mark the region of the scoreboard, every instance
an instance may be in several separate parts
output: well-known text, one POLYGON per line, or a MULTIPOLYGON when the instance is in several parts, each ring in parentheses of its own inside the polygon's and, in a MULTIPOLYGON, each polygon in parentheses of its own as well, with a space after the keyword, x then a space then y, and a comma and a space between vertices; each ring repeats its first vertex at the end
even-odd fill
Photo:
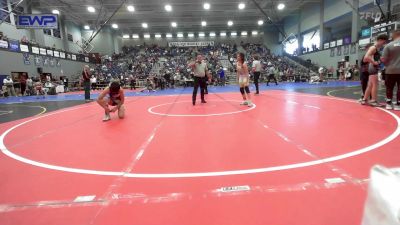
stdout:
POLYGON ((387 23, 384 23, 378 24, 372 27, 371 28, 371 41, 375 41, 377 36, 378 36, 381 34, 387 34, 390 38, 390 35, 392 31, 400 28, 400 22, 391 22, 387 23))
MULTIPOLYGON (((381 24, 374 25, 374 26, 370 28, 370 37, 365 37, 360 39, 359 42, 359 47, 362 48, 368 44, 374 42, 379 35, 382 34, 386 34, 390 37, 391 32, 394 30, 400 29, 400 22, 396 21, 398 22, 379 23, 381 24)), ((369 33, 365 31, 364 29, 362 33, 369 33)))

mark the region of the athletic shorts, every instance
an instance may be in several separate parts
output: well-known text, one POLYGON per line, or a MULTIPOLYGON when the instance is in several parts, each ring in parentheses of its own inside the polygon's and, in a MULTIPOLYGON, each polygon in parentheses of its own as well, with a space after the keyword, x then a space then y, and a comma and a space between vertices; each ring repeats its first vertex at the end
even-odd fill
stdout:
POLYGON ((106 102, 108 102, 109 105, 114 106, 118 105, 119 104, 121 100, 117 99, 111 99, 108 97, 105 98, 106 102))
POLYGON ((247 86, 249 82, 249 77, 241 76, 239 78, 239 85, 242 86, 247 86))

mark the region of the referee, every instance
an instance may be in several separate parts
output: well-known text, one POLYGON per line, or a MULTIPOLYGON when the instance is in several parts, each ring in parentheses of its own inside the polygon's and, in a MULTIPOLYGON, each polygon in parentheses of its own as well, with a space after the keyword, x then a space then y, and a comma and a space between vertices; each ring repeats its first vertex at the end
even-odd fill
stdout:
POLYGON ((252 69, 254 76, 254 83, 256 88, 256 92, 255 95, 259 95, 259 82, 261 71, 261 63, 259 59, 259 56, 255 55, 257 56, 254 56, 254 60, 252 65, 252 69))
POLYGON ((194 89, 193 91, 192 102, 194 106, 196 104, 197 92, 200 85, 201 97, 201 103, 206 103, 204 97, 207 77, 209 77, 207 65, 205 61, 204 62, 203 57, 200 53, 199 55, 198 53, 196 61, 189 64, 189 67, 193 69, 192 70, 194 74, 194 89))

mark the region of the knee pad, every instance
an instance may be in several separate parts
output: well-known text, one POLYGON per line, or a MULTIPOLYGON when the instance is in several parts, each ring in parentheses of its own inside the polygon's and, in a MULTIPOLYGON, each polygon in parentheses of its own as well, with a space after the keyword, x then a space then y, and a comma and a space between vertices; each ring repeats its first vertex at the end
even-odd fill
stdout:
POLYGON ((240 90, 241 94, 245 94, 245 91, 243 87, 240 87, 240 90))
POLYGON ((249 87, 247 85, 245 88, 246 93, 249 94, 250 92, 249 87))

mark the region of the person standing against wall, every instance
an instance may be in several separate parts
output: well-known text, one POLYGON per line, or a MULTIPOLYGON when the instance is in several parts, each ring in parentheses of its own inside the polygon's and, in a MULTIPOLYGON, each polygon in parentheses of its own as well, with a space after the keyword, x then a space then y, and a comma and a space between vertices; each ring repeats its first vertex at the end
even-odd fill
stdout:
POLYGON ((91 77, 90 73, 90 69, 88 65, 85 65, 82 74, 84 87, 85 93, 85 100, 86 102, 90 102, 90 87, 91 89, 90 81, 90 77, 91 77))
POLYGON ((255 55, 257 56, 254 56, 254 60, 252 64, 252 69, 254 76, 254 83, 256 88, 256 92, 255 95, 259 95, 259 82, 261 71, 261 63, 259 59, 259 56, 255 55))
POLYGON ((25 96, 25 93, 27 85, 27 79, 28 77, 26 73, 22 73, 21 77, 20 78, 21 95, 24 96, 25 96))
POLYGON ((14 83, 11 77, 12 76, 7 76, 7 78, 3 79, 3 85, 7 86, 6 87, 6 91, 7 89, 8 96, 16 96, 15 90, 14 87, 14 83))
POLYGON ((385 64, 386 68, 385 72, 386 76, 386 109, 391 110, 400 110, 400 30, 395 30, 392 34, 393 41, 384 47, 382 58, 381 56, 381 61, 385 64), (397 100, 396 104, 392 104, 393 97, 393 93, 395 85, 397 85, 397 96, 396 100, 397 100))

